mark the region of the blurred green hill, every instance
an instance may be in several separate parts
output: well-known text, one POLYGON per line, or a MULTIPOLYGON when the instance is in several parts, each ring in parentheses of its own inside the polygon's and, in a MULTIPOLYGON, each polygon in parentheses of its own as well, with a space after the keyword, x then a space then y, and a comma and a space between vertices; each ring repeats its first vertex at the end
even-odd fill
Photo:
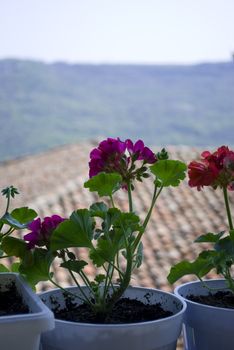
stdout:
POLYGON ((1 127, 0 150, 0 160, 10 159, 43 151, 55 146, 87 139, 107 136, 136 139, 141 138, 148 144, 160 145, 173 144, 183 144, 199 146, 210 145, 233 144, 234 116, 234 63, 226 63, 204 64, 187 66, 129 65, 95 65, 56 63, 48 64, 40 62, 7 59, 0 61, 0 122, 1 127))

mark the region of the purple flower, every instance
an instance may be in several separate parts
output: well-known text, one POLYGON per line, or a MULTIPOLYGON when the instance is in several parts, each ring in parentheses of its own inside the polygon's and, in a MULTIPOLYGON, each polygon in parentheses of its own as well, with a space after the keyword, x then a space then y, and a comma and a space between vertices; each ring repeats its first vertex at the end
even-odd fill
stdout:
POLYGON ((42 223, 40 218, 36 219, 29 224, 28 228, 32 231, 24 236, 24 240, 29 242, 28 245, 30 249, 35 247, 37 244, 37 246, 41 246, 48 245, 50 238, 50 237, 52 233, 62 221, 66 220, 65 219, 57 215, 53 215, 50 217, 45 217, 43 222, 42 223))
POLYGON ((141 181, 144 173, 148 169, 144 166, 147 164, 151 164, 156 163, 157 159, 153 152, 149 148, 145 146, 143 140, 138 140, 135 144, 129 139, 123 142, 119 138, 115 139, 111 138, 108 138, 99 144, 97 148, 93 149, 90 154, 89 171, 89 176, 92 177, 96 175, 101 172, 111 173, 115 172, 119 173, 122 177, 123 181, 122 188, 127 188, 127 184, 133 180, 136 179, 141 181), (137 161, 141 161, 136 164, 134 163, 137 161))
POLYGON ((152 164, 156 162, 156 157, 152 151, 147 147, 145 146, 143 141, 142 140, 138 140, 134 145, 133 142, 129 139, 125 141, 126 147, 130 154, 132 154, 135 158, 137 160, 142 160, 146 162, 144 163, 152 164))
POLYGON ((126 147, 125 143, 120 140, 119 138, 115 139, 109 138, 100 143, 98 147, 92 150, 90 154, 90 158, 89 167, 90 167, 89 176, 92 177, 103 171, 108 172, 117 172, 121 173, 121 167, 123 167, 123 161, 124 159, 125 170, 127 167, 127 160, 125 154, 126 147))
POLYGON ((99 149, 107 155, 115 153, 122 154, 125 152, 126 148, 126 147, 125 143, 120 140, 119 138, 115 139, 111 138, 107 138, 109 139, 102 141, 99 145, 99 149))

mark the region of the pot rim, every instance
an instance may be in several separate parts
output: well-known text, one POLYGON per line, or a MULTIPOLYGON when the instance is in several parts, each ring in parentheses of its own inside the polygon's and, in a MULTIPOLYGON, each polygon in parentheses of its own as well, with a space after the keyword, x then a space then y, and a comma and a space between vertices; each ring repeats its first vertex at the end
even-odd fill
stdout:
MULTIPOLYGON (((134 286, 130 286, 126 289, 132 289, 145 290, 148 292, 159 292, 160 294, 164 294, 179 300, 182 305, 182 307, 180 311, 175 314, 172 315, 161 319, 142 322, 129 323, 113 324, 102 324, 90 323, 78 322, 68 321, 57 319, 55 319, 55 322, 69 324, 77 325, 85 327, 90 326, 88 327, 110 328, 114 326, 114 327, 119 328, 123 327, 127 328, 134 327, 140 327, 152 324, 164 323, 168 321, 168 320, 172 320, 176 318, 181 316, 185 311, 187 307, 187 305, 184 299, 184 298, 179 295, 176 295, 170 292, 163 291, 158 289, 142 287, 134 286)), ((44 295, 58 291, 62 291, 61 290, 60 288, 56 288, 54 289, 39 293, 40 298, 43 298, 43 294, 44 295)), ((74 286, 70 286, 72 287, 65 287, 65 289, 75 289, 78 287, 74 286)), ((81 286, 86 288, 88 288, 85 286, 81 286)))
POLYGON ((12 323, 11 324, 23 323, 27 328, 32 321, 34 324, 38 324, 39 330, 41 327, 41 332, 53 329, 54 327, 54 316, 52 312, 41 300, 33 291, 30 287, 27 282, 19 273, 11 272, 0 272, 0 285, 2 282, 2 280, 7 280, 7 283, 14 282, 16 286, 18 293, 22 296, 24 304, 33 308, 27 313, 16 314, 8 315, 4 315, 0 317, 0 324, 1 328, 4 324, 12 323))
MULTIPOLYGON (((190 300, 180 294, 179 290, 185 286, 187 286, 192 285, 190 286, 202 284, 203 283, 199 280, 194 280, 196 281, 192 281, 184 283, 176 287, 174 291, 175 295, 179 296, 188 303, 195 306, 198 305, 206 309, 211 309, 223 311, 232 313, 233 311, 234 313, 234 309, 221 307, 214 306, 208 305, 193 301, 190 300)), ((225 282, 226 280, 222 278, 217 278, 213 279, 205 279, 202 281, 208 284, 210 283, 221 282, 225 282)), ((228 289, 228 286, 227 288, 224 289, 228 289)), ((217 290, 218 292, 218 289, 217 290)))

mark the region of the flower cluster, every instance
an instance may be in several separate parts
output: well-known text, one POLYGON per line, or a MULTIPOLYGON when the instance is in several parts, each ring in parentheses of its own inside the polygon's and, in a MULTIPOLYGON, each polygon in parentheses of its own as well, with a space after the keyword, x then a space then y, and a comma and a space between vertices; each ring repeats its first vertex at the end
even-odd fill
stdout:
POLYGON ((213 154, 208 151, 204 151, 201 155, 202 159, 198 162, 199 161, 193 161, 188 165, 189 185, 192 187, 197 187, 198 191, 204 186, 212 186, 214 189, 218 187, 223 188, 227 188, 230 190, 234 190, 234 151, 230 150, 227 146, 222 146, 217 149, 213 154))
POLYGON ((32 231, 24 236, 24 240, 28 242, 28 246, 30 249, 35 247, 36 246, 49 246, 50 238, 50 237, 52 233, 57 227, 60 223, 64 221, 64 218, 61 217, 57 215, 53 215, 50 217, 45 217, 42 223, 40 218, 35 219, 35 220, 28 224, 28 229, 32 231))
POLYGON ((97 148, 93 149, 90 154, 90 160, 89 165, 90 167, 89 176, 92 177, 102 172, 111 173, 117 173, 121 175, 123 180, 122 187, 126 188, 129 181, 136 179, 141 181, 141 178, 146 176, 146 172, 147 168, 144 166, 147 164, 151 164, 156 163, 157 159, 155 155, 149 148, 145 146, 143 140, 138 140, 135 144, 129 139, 122 141, 118 138, 117 139, 109 138, 99 143, 97 148), (140 161, 140 165, 136 166, 136 161, 140 161))

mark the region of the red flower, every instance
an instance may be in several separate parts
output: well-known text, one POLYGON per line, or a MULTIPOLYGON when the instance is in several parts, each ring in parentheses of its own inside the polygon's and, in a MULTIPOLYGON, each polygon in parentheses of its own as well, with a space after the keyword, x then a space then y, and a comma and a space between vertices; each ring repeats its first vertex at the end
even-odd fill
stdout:
POLYGON ((225 157, 223 161, 223 165, 225 169, 234 175, 234 152, 232 151, 230 151, 225 157))
POLYGON ((188 173, 189 177, 189 186, 193 187, 197 187, 198 190, 201 190, 201 187, 205 186, 209 186, 212 185, 217 178, 219 174, 219 170, 212 164, 211 166, 207 161, 199 162, 194 161, 189 164, 188 169, 189 169, 188 173))
POLYGON ((212 154, 208 151, 203 152, 201 155, 209 164, 210 166, 212 165, 221 170, 223 169, 224 161, 225 157, 229 155, 231 151, 229 149, 227 146, 223 146, 221 147, 220 147, 212 154))
POLYGON ((196 187, 199 191, 204 186, 211 186, 215 188, 219 186, 222 188, 226 187, 230 190, 233 190, 234 172, 234 152, 230 150, 227 146, 222 146, 217 149, 213 154, 208 151, 204 151, 201 155, 202 158, 200 162, 194 161, 190 163, 188 167, 189 183, 190 187, 196 187))

